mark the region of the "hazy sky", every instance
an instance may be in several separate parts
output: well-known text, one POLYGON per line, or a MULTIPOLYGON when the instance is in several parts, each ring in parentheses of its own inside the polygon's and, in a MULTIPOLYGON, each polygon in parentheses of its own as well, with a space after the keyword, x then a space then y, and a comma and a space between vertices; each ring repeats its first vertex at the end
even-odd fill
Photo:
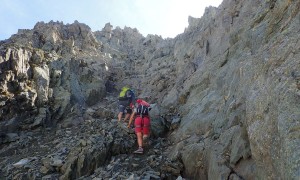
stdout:
POLYGON ((87 25, 94 31, 102 29, 106 23, 110 22, 113 27, 120 26, 123 30, 124 26, 135 28, 137 28, 139 32, 145 36, 148 34, 155 34, 160 35, 164 38, 170 37, 174 37, 184 31, 184 28, 188 26, 188 16, 198 17, 202 16, 206 7, 211 5, 218 7, 222 0, 0 0, 0 41, 8 38, 13 34, 17 33, 18 29, 32 29, 37 22, 42 21, 46 23, 52 20, 55 21, 61 21, 65 24, 72 23, 76 20, 87 25))

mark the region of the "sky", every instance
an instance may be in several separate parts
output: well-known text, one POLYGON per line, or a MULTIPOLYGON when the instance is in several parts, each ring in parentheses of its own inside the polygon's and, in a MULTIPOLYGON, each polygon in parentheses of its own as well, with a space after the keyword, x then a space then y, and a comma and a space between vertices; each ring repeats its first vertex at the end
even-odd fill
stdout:
POLYGON ((137 30, 146 37, 149 34, 155 34, 160 35, 164 38, 172 38, 179 34, 184 32, 184 30, 188 25, 188 16, 199 18, 203 15, 205 8, 209 6, 213 6, 217 7, 221 4, 222 0, 50 0, 0 0, 0 40, 8 39, 12 35, 17 33, 18 29, 32 29, 36 23, 42 21, 46 23, 52 20, 62 22, 65 24, 71 24, 76 20, 89 26, 93 31, 102 30, 106 23, 110 23, 115 29, 118 25, 122 30, 125 26, 138 29, 137 30))

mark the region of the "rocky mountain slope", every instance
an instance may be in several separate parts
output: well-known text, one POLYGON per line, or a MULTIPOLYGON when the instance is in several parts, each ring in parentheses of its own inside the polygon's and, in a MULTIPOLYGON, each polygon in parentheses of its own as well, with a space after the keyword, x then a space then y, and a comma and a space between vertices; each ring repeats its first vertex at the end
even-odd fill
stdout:
POLYGON ((100 31, 92 32, 88 26, 77 22, 65 25, 60 22, 39 23, 31 30, 21 30, 9 39, 0 42, 0 125, 1 129, 0 150, 0 177, 6 179, 175 179, 277 179, 300 179, 300 70, 299 55, 300 2, 291 0, 279 0, 247 1, 225 0, 218 8, 209 7, 201 19, 189 17, 189 25, 185 32, 172 39, 164 39, 156 35, 143 36, 135 29, 128 27, 122 29, 108 24, 100 31), (116 119, 117 109, 117 90, 124 85, 129 85, 135 88, 137 96, 145 98, 155 107, 152 113, 152 139, 147 151, 143 156, 135 156, 131 154, 136 145, 134 134, 122 124, 117 125, 116 119), (116 85, 114 90, 107 87, 112 84, 116 85))

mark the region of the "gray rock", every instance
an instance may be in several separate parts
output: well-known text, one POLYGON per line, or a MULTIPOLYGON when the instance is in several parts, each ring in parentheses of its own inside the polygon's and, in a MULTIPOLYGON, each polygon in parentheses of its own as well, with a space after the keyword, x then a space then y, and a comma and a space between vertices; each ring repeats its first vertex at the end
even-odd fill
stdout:
MULTIPOLYGON (((146 170, 137 170, 125 164, 113 164, 110 170, 101 169, 98 174, 91 175, 93 170, 105 164, 105 160, 113 156, 129 155, 136 142, 135 136, 123 131, 107 119, 115 119, 117 112, 117 93, 106 94, 105 83, 108 79, 112 79, 118 89, 125 85, 130 85, 136 89, 137 96, 148 96, 147 101, 156 105, 150 113, 152 134, 157 140, 154 144, 154 149, 147 152, 183 162, 184 167, 179 165, 174 167, 166 163, 160 178, 171 179, 183 174, 192 179, 198 176, 210 179, 299 179, 299 88, 299 10, 299 1, 243 1, 226 0, 217 8, 208 6, 202 18, 188 17, 189 25, 184 32, 173 39, 164 39, 156 34, 145 37, 134 28, 126 27, 122 29, 108 24, 100 31, 92 32, 88 26, 78 22, 65 25, 61 22, 37 23, 33 30, 21 30, 8 40, 0 42, 0 118, 1 132, 4 134, 33 129, 37 132, 45 117, 53 126, 57 125, 63 130, 56 134, 63 142, 55 144, 57 148, 67 146, 70 150, 65 157, 66 162, 59 170, 62 179, 79 178, 88 176, 110 178, 139 178, 146 170), (160 142, 158 137, 165 136, 173 145, 167 148, 169 143, 160 142), (129 168, 136 176, 122 171, 121 165, 129 168), (84 146, 78 147, 79 138, 88 139, 84 146), (179 112, 180 116, 172 126, 171 121, 179 112), (90 111, 86 112, 86 108, 93 108, 95 112, 90 111), (98 134, 91 139, 85 136, 98 134), (86 120, 95 119, 86 124, 86 120), (114 98, 104 98, 110 95, 114 98), (166 131, 170 126, 172 131, 166 131)), ((8 144, 2 144, 5 148, 0 152, 5 156, 16 156, 8 144)), ((8 173, 19 177, 24 176, 25 172, 15 172, 3 163, 8 173)), ((29 139, 21 145, 25 148, 37 141, 29 139)), ((151 158, 151 166, 161 166, 160 161, 151 158)), ((16 141, 10 141, 12 147, 18 146, 16 141)), ((47 144, 39 148, 43 148, 51 146, 47 144)), ((22 157, 14 157, 16 162, 22 157)), ((138 160, 143 161, 143 156, 138 160)))
POLYGON ((37 91, 37 103, 38 107, 42 106, 48 101, 49 83, 50 83, 49 70, 48 66, 46 64, 42 66, 44 67, 34 67, 33 69, 33 73, 34 81, 36 82, 36 86, 35 88, 37 91))
POLYGON ((23 167, 24 166, 31 161, 27 158, 23 159, 22 159, 16 163, 13 164, 14 167, 19 168, 23 167))
POLYGON ((170 130, 174 130, 178 128, 180 124, 181 120, 181 118, 179 117, 174 117, 172 120, 170 127, 170 130))
POLYGON ((0 135, 2 136, 1 139, 0 143, 1 142, 2 143, 7 143, 14 142, 20 139, 19 135, 16 133, 9 133, 5 134, 0 135))

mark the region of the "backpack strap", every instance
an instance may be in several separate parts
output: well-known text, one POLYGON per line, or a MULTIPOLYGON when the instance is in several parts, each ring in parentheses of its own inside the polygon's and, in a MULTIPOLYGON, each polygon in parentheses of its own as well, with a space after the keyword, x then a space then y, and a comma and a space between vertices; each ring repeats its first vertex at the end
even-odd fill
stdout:
POLYGON ((140 117, 143 118, 143 105, 139 105, 141 106, 140 110, 141 112, 140 113, 140 117))
POLYGON ((149 111, 149 107, 145 106, 141 104, 139 104, 139 106, 137 108, 137 114, 139 114, 142 119, 144 116, 148 116, 149 111))

